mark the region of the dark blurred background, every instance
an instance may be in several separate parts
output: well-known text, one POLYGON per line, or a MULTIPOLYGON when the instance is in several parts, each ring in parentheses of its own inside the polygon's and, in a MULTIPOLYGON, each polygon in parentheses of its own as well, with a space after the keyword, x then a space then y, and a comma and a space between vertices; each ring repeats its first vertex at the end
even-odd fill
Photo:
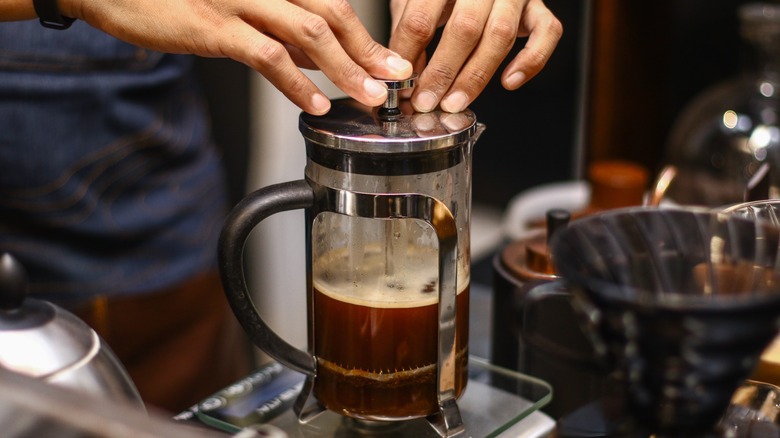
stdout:
POLYGON ((662 166, 665 141, 672 124, 687 102, 708 87, 739 72, 742 44, 738 33, 736 9, 747 1, 723 0, 658 0, 651 1, 597 0, 593 1, 547 0, 546 4, 564 24, 564 35, 554 55, 542 72, 517 92, 508 93, 496 79, 471 107, 488 128, 476 148, 474 166, 474 201, 502 208, 518 192, 543 183, 587 176, 587 163, 601 159, 622 159, 637 162, 654 174, 662 166))

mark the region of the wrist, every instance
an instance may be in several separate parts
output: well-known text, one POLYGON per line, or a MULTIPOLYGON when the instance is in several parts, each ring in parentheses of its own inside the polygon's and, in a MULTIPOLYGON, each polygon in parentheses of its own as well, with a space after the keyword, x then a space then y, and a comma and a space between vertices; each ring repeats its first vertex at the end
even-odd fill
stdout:
POLYGON ((59 6, 60 0, 32 0, 33 5, 37 16, 39 17, 41 25, 48 28, 63 30, 69 28, 76 19, 65 15, 64 15, 59 6))
POLYGON ((56 0, 60 12, 63 16, 72 18, 81 20, 82 16, 77 5, 78 2, 75 0, 56 0))

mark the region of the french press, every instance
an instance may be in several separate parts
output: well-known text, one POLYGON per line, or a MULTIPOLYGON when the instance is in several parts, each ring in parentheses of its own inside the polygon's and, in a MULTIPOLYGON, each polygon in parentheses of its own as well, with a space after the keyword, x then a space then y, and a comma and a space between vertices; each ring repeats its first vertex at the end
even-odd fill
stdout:
POLYGON ((222 278, 230 305, 251 340, 262 350, 285 365, 308 376, 294 409, 303 423, 325 408, 359 420, 396 421, 427 416, 441 436, 451 436, 464 429, 456 401, 467 384, 470 253, 471 158, 473 145, 484 128, 469 109, 460 113, 415 113, 407 101, 399 99, 399 90, 413 87, 416 77, 399 81, 386 80, 389 98, 380 108, 367 107, 351 99, 334 99, 330 112, 322 117, 301 113, 298 126, 305 139, 307 158, 304 179, 258 189, 240 202, 226 220, 218 247, 222 278), (243 272, 243 247, 250 232, 263 219, 275 213, 301 208, 305 210, 307 287, 308 351, 299 350, 280 338, 259 316, 251 300, 243 272))

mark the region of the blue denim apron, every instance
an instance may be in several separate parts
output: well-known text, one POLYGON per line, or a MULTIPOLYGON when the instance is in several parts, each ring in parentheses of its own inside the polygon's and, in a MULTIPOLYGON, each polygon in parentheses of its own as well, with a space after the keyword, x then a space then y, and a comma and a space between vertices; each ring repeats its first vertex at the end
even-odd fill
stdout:
POLYGON ((0 251, 13 253, 24 265, 30 276, 30 292, 41 298, 63 303, 102 294, 137 294, 169 286, 216 265, 216 243, 225 212, 226 192, 220 159, 211 142, 204 104, 192 75, 191 57, 157 53, 126 44, 78 21, 66 32, 43 28, 35 21, 0 23, 0 251))

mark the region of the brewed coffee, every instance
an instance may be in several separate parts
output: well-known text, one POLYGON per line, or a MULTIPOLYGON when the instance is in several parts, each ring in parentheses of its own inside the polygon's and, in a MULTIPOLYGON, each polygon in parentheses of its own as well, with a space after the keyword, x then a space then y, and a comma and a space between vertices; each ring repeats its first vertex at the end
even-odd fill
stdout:
MULTIPOLYGON (((407 275, 390 277, 380 275, 367 277, 386 279, 389 283, 342 282, 334 285, 333 277, 319 274, 341 270, 345 265, 335 253, 315 261, 315 273, 313 302, 314 352, 318 364, 314 390, 318 400, 329 409, 355 417, 378 420, 423 417, 437 412, 438 294, 437 279, 421 275, 426 269, 407 266, 407 275), (403 283, 397 283, 398 278, 403 278, 403 283)), ((461 394, 467 381, 467 357, 469 289, 466 283, 458 292, 456 303, 456 397, 461 394)), ((384 267, 380 255, 369 255, 361 263, 361 270, 377 272, 384 267)))

